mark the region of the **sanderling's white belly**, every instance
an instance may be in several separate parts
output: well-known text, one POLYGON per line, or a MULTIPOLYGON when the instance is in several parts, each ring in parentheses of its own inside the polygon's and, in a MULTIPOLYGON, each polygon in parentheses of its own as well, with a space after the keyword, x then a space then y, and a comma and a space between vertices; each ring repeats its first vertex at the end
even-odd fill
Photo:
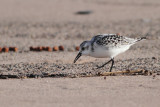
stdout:
POLYGON ((93 51, 95 52, 91 52, 90 55, 90 56, 94 57, 99 58, 111 57, 112 58, 118 55, 119 54, 124 52, 129 49, 130 45, 125 45, 127 46, 116 47, 107 49, 99 48, 98 50, 98 48, 93 51))

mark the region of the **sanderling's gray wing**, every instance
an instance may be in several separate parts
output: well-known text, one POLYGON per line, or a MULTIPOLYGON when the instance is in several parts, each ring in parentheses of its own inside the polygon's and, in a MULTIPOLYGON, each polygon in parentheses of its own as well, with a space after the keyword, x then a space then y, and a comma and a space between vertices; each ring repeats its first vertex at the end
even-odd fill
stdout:
POLYGON ((133 44, 137 41, 139 40, 137 39, 135 39, 122 36, 114 34, 105 34, 103 35, 98 35, 93 38, 92 41, 93 42, 99 45, 104 45, 102 46, 106 45, 110 46, 114 45, 112 46, 121 45, 129 45, 133 44))
POLYGON ((113 46, 114 46, 111 40, 112 36, 117 35, 115 34, 100 34, 102 35, 97 35, 92 38, 91 41, 91 49, 93 52, 95 48, 98 47, 109 48, 113 46))
POLYGON ((109 47, 107 48, 112 47, 119 47, 125 45, 132 45, 138 41, 142 40, 143 39, 145 38, 139 38, 133 39, 135 38, 130 38, 122 36, 115 34, 101 34, 103 35, 98 35, 93 37, 91 41, 92 45, 92 48, 94 46, 98 46, 109 47))

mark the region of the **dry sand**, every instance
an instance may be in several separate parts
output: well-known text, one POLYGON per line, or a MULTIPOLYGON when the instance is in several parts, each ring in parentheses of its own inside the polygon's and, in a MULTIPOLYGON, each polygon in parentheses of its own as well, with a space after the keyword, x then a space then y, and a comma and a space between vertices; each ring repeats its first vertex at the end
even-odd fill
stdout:
POLYGON ((160 80, 159 76, 154 79, 152 77, 142 76, 124 76, 116 77, 118 76, 114 76, 110 77, 107 77, 105 81, 103 77, 81 78, 73 78, 75 79, 67 78, 58 78, 36 79, 26 79, 22 80, 18 79, 14 80, 1 80, 0 83, 1 84, 0 91, 0 96, 1 106, 7 106, 18 107, 16 106, 22 107, 27 106, 42 107, 46 106, 47 107, 51 106, 62 107, 96 107, 100 106, 109 107, 118 107, 116 106, 122 107, 126 106, 126 107, 130 106, 131 107, 158 107, 160 103, 159 101, 160 93, 160 80))
POLYGON ((79 0, 28 0, 13 0, 15 1, 0 0, 0 46, 16 46, 20 50, 16 53, 12 52, 6 53, 0 53, 0 75, 13 75, 24 76, 29 75, 44 76, 44 74, 60 74, 60 78, 56 78, 20 79, 14 79, 0 80, 0 103, 2 107, 12 106, 17 107, 22 107, 35 106, 39 107, 48 106, 60 106, 75 107, 73 106, 84 107, 86 106, 91 107, 97 106, 120 107, 128 106, 135 107, 158 107, 160 103, 159 101, 160 97, 160 76, 159 78, 160 70, 160 13, 159 15, 160 7, 160 0, 140 0, 136 1, 128 0, 79 0), (62 78, 66 74, 86 74, 88 73, 94 75, 98 72, 108 71, 108 67, 98 70, 95 69, 96 65, 100 65, 110 59, 99 59, 88 57, 82 57, 76 64, 72 64, 77 52, 69 52, 68 49, 78 45, 85 40, 90 40, 92 36, 100 33, 118 33, 130 37, 138 37, 147 36, 148 40, 140 42, 133 46, 125 53, 120 55, 115 58, 115 64, 113 71, 135 70, 142 69, 151 72, 151 76, 141 76, 137 75, 133 76, 107 76, 105 81, 104 77, 72 78, 62 78), (65 45, 65 52, 33 52, 29 51, 29 46, 54 46, 57 45, 65 45), (74 14, 78 11, 82 11, 84 10, 89 10, 93 12, 88 15, 80 15, 74 14))

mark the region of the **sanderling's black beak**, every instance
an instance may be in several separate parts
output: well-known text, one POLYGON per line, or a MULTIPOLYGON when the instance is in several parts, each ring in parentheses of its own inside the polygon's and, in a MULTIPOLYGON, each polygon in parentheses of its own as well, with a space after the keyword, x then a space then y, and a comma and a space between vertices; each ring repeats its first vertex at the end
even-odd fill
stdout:
POLYGON ((74 63, 81 57, 82 53, 80 52, 79 52, 74 61, 74 63))

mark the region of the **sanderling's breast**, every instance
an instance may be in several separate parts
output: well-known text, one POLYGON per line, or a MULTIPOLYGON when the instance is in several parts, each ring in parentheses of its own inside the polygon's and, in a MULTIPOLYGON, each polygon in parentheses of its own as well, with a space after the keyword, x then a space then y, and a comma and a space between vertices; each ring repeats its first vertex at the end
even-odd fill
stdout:
POLYGON ((122 53, 129 49, 130 45, 124 45, 119 47, 115 47, 111 46, 113 47, 109 47, 105 48, 107 47, 102 47, 102 46, 98 48, 95 48, 94 51, 91 51, 90 56, 98 58, 99 58, 114 57, 121 53, 122 53))

